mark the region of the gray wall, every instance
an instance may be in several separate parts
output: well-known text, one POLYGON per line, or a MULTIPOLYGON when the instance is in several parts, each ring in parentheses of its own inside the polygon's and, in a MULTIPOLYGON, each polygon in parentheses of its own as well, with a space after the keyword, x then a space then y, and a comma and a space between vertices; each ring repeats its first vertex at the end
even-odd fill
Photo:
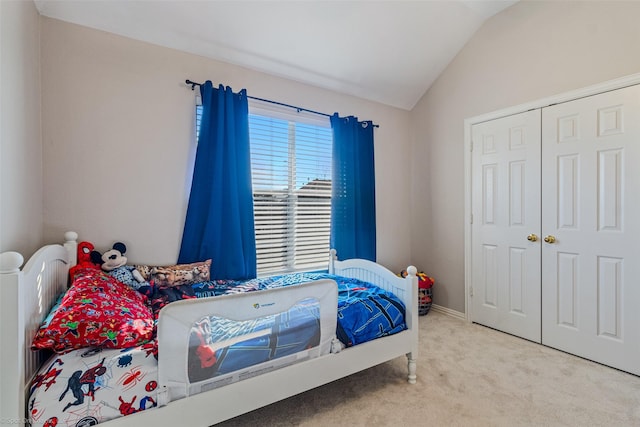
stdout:
POLYGON ((640 72, 640 56, 637 52, 640 45, 640 2, 592 1, 521 1, 487 21, 461 51, 411 112, 413 137, 412 160, 412 262, 435 278, 434 303, 459 312, 465 311, 464 280, 464 119, 478 115, 631 74, 640 72))
POLYGON ((381 126, 375 132, 378 238, 378 261, 397 272, 408 265, 410 258, 409 193, 410 131, 408 111, 306 85, 190 54, 43 17, 42 21, 42 129, 44 144, 44 181, 45 239, 52 242, 60 240, 64 231, 71 229, 103 250, 119 239, 128 245, 130 262, 160 264, 176 262, 181 238, 191 177, 192 158, 194 150, 194 93, 182 83, 187 78, 197 81, 209 80, 231 86, 236 92, 245 87, 250 95, 330 113, 335 111, 373 121, 381 126))
POLYGON ((0 1, 0 92, 0 252, 11 250, 21 252, 26 259, 41 245, 43 236, 42 165, 42 144, 40 123, 41 111, 39 16, 33 1, 0 1))

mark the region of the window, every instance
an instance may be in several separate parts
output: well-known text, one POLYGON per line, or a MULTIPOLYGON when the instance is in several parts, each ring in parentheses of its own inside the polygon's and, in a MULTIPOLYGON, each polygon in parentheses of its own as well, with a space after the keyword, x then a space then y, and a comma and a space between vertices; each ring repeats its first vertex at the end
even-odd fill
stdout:
POLYGON ((259 276, 278 273, 326 268, 330 242, 332 137, 329 118, 312 116, 275 107, 266 107, 250 102, 249 128, 251 148, 251 159, 257 258, 257 271, 259 276))

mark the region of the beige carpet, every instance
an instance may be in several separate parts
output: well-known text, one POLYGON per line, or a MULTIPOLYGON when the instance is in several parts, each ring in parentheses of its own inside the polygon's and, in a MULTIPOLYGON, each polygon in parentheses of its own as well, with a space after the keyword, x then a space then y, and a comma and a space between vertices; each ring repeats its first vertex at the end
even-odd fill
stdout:
POLYGON ((406 358, 400 358, 222 423, 218 426, 534 426, 640 426, 640 378, 629 374, 449 316, 433 311, 420 318, 421 353, 418 360, 418 383, 410 386, 406 381, 406 358))

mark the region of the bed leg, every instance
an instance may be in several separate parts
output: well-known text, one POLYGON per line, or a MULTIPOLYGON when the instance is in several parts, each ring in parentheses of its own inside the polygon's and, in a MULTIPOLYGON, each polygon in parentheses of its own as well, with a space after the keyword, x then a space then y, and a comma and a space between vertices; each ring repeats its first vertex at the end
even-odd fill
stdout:
POLYGON ((412 353, 407 353, 408 365, 408 382, 411 384, 415 384, 417 379, 416 371, 417 367, 416 363, 416 359, 414 359, 412 353))

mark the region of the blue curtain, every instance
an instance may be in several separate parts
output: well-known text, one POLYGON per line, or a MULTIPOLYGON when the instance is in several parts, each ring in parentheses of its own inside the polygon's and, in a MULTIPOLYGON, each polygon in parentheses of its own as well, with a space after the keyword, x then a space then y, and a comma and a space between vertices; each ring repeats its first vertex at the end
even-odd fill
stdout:
POLYGON ((331 226, 331 244, 340 259, 361 258, 375 261, 376 255, 375 175, 374 162, 373 125, 371 121, 359 122, 355 116, 340 118, 337 113, 330 118, 333 132, 332 195, 331 226))
POLYGON ((256 255, 248 119, 248 103, 245 89, 235 95, 229 87, 224 88, 221 84, 217 89, 208 81, 200 86, 203 108, 191 190, 178 262, 185 263, 212 259, 211 277, 218 279, 247 279, 256 277, 256 255))

